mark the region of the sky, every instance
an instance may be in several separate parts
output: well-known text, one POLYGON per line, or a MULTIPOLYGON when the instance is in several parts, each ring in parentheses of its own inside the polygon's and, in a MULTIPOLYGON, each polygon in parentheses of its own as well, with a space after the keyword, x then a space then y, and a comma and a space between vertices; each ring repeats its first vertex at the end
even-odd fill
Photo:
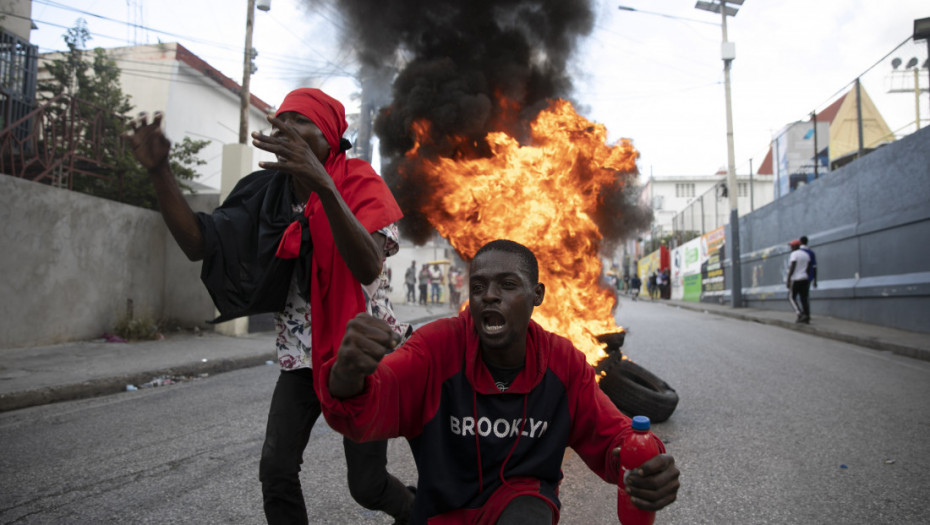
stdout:
MULTIPOLYGON (((912 34, 914 19, 930 17, 928 0, 746 0, 735 17, 727 18, 728 41, 735 42, 736 54, 731 70, 734 145, 737 174, 758 170, 773 138, 787 125, 821 110, 851 88, 857 76, 893 131, 903 136, 914 131, 915 104, 913 72, 893 71, 892 60, 897 57, 906 63, 914 56, 922 66, 928 58, 926 42, 906 42, 912 34)), ((607 127, 610 141, 630 137, 640 153, 639 166, 641 176, 712 175, 727 165, 724 74, 720 51, 722 37, 720 15, 695 9, 695 0, 594 0, 597 21, 591 34, 580 42, 571 68, 577 112, 607 127), (636 11, 618 9, 621 4, 636 11)), ((32 31, 31 40, 43 52, 64 49, 62 34, 80 18, 84 18, 93 38, 87 46, 106 48, 149 43, 177 41, 237 82, 241 82, 247 0, 33 0, 32 17, 39 29, 32 31)), ((353 108, 352 95, 358 92, 352 49, 341 42, 337 29, 342 22, 336 8, 295 0, 272 0, 270 12, 256 11, 253 44, 258 51, 256 72, 251 78, 251 93, 276 106, 288 91, 308 84, 326 90, 353 108)), ((919 99, 922 126, 930 125, 930 96, 925 91, 919 99)), ((924 90, 930 84, 926 68, 918 76, 924 90)))

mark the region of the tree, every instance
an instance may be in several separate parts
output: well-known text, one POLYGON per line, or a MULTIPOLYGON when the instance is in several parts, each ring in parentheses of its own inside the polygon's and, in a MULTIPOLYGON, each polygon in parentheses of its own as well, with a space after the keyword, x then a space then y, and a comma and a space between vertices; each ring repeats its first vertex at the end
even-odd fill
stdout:
MULTIPOLYGON (((101 47, 90 52, 85 49, 87 41, 91 39, 84 20, 80 19, 62 36, 68 48, 60 59, 53 60, 46 66, 51 78, 39 84, 38 89, 43 100, 50 105, 48 110, 58 125, 56 132, 63 136, 73 132, 76 156, 73 188, 78 191, 151 209, 158 207, 155 192, 148 175, 124 146, 119 136, 126 130, 129 116, 133 109, 130 96, 123 93, 119 83, 120 71, 116 64, 101 47), (73 120, 68 112, 74 110, 73 120)), ((196 167, 205 164, 197 155, 210 141, 186 138, 173 144, 168 160, 181 188, 191 190, 186 183, 198 175, 196 167)))

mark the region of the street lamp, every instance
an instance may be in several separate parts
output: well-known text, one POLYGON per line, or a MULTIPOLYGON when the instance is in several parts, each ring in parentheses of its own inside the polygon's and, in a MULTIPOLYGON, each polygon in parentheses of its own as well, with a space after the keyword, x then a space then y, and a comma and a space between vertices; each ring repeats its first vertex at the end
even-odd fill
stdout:
MULTIPOLYGON (((250 101, 250 77, 254 70, 254 60, 257 55, 257 51, 252 46, 252 37, 254 21, 254 10, 256 6, 256 0, 248 0, 247 5, 246 34, 245 39, 243 77, 240 93, 240 117, 239 144, 246 144, 248 137, 248 112, 250 101)), ((258 0, 258 9, 266 12, 270 10, 270 0, 258 0)))
MULTIPOLYGON (((915 19, 914 22, 913 40, 915 41, 923 39, 926 43, 928 52, 928 76, 930 76, 930 16, 929 18, 915 19)), ((930 86, 928 86, 928 92, 930 92, 930 86)))
POLYGON ((730 259, 732 263, 732 282, 731 291, 732 307, 737 308, 742 307, 741 264, 740 258, 741 254, 739 232, 738 195, 735 171, 735 158, 733 132, 730 75, 731 62, 735 59, 735 44, 727 40, 727 16, 735 16, 739 9, 726 4, 742 5, 744 0, 728 0, 706 1, 698 0, 695 8, 721 14, 722 39, 721 52, 721 57, 724 63, 727 132, 728 164, 727 178, 729 191, 731 238, 730 247, 730 259))

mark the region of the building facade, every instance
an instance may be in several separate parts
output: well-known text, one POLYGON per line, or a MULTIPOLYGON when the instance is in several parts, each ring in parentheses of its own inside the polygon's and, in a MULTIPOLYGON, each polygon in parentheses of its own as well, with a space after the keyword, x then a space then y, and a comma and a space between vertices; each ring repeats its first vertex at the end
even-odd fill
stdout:
MULTIPOLYGON (((123 93, 129 96, 135 112, 163 112, 165 116, 163 124, 167 137, 173 141, 188 137, 195 140, 210 140, 209 144, 199 152, 199 157, 207 163, 198 168, 201 175, 196 181, 208 187, 219 190, 221 182, 223 144, 238 143, 240 120, 240 85, 178 43, 161 43, 106 49, 107 54, 117 65, 121 72, 120 83, 123 93)), ((253 94, 248 114, 250 132, 256 130, 271 131, 265 116, 275 108, 253 94)), ((62 57, 58 52, 39 55, 39 79, 47 78, 46 62, 62 57)), ((274 159, 272 155, 253 148, 252 167, 258 170, 258 161, 274 159)))
MULTIPOLYGON (((641 197, 641 204, 652 209, 654 218, 651 230, 644 236, 659 239, 671 234, 676 231, 697 231, 705 233, 727 223, 729 218, 729 205, 726 181, 726 174, 719 173, 711 176, 651 176, 644 182, 641 197)), ((738 209, 740 216, 744 215, 771 202, 773 198, 772 175, 737 175, 738 209)))

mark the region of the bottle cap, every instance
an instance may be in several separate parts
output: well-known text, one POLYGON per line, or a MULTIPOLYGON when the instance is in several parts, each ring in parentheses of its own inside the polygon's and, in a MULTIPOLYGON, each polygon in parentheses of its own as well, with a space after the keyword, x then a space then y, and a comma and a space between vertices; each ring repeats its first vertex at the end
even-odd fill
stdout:
POLYGON ((635 416, 632 420, 632 426, 633 430, 650 430, 650 419, 645 416, 635 416))

